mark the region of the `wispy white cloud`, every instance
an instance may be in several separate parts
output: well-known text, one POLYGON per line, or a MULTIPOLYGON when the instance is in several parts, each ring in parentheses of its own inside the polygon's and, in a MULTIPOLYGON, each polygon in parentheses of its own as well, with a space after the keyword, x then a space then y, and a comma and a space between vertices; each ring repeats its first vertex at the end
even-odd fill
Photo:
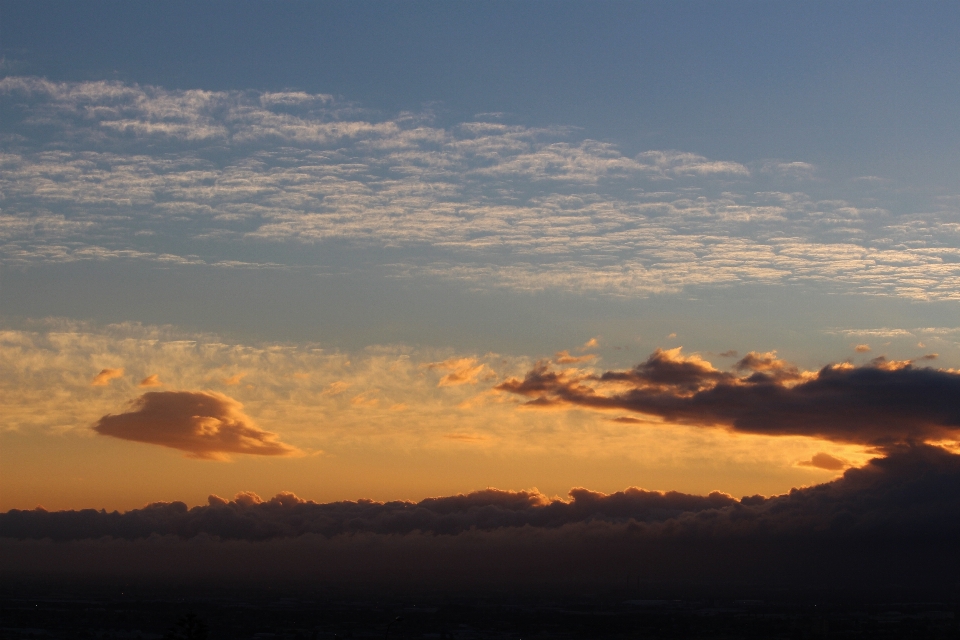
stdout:
POLYGON ((787 177, 800 180, 814 178, 817 169, 816 166, 810 163, 798 161, 789 162, 775 161, 765 161, 760 164, 760 171, 764 173, 787 177))
POLYGON ((625 295, 674 292, 686 287, 758 282, 835 287, 840 290, 921 300, 950 300, 960 298, 960 200, 938 199, 936 212, 895 215, 875 202, 817 198, 794 189, 817 169, 801 161, 774 161, 746 164, 687 152, 655 150, 629 157, 612 144, 580 138, 575 130, 477 121, 439 128, 428 114, 401 114, 384 119, 326 94, 182 91, 113 82, 58 83, 36 78, 8 77, 0 80, 0 99, 19 117, 7 124, 0 161, 0 261, 25 265, 80 260, 132 259, 191 265, 264 266, 222 254, 243 243, 353 243, 375 262, 379 249, 430 247, 445 254, 443 261, 411 262, 396 273, 425 274, 440 270, 483 286, 582 289, 625 295), (203 252, 209 242, 218 242, 217 258, 203 252))
POLYGON ((698 175, 721 175, 750 177, 750 172, 746 166, 736 162, 728 161, 710 160, 703 156, 693 153, 677 151, 647 151, 639 155, 638 159, 645 163, 647 167, 657 172, 661 177, 676 176, 691 174, 698 175))

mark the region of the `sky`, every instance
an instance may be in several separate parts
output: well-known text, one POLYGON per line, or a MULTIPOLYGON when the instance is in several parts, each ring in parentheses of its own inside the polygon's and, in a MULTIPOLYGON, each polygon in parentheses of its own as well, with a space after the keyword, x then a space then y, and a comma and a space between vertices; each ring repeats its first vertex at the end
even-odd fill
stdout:
POLYGON ((576 492, 675 491, 687 496, 777 496, 802 487, 853 487, 846 475, 936 444, 954 452, 960 423, 960 42, 960 6, 946 2, 259 3, 0 2, 0 509, 137 510, 158 502, 237 508, 291 493, 301 501, 419 501, 481 491, 530 496, 536 506, 577 503, 576 492))

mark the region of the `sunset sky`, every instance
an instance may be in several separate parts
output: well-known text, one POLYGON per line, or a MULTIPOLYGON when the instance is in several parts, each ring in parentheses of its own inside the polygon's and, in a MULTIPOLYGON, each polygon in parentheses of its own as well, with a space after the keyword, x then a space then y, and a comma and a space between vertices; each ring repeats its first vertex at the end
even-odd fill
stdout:
POLYGON ((574 486, 609 494, 630 487, 697 494, 773 495, 824 482, 906 444, 956 445, 960 426, 960 4, 931 2, 751 2, 57 3, 0 1, 0 509, 134 509, 159 500, 207 505, 209 495, 293 493, 307 500, 420 500, 495 487, 565 498, 574 486))

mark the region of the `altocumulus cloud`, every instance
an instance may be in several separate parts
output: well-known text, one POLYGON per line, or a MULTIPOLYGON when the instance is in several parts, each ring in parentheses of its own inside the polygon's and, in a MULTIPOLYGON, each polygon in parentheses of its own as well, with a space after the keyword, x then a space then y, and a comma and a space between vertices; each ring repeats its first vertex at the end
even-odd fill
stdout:
MULTIPOLYGON (((242 261, 247 243, 348 244, 372 257, 385 248, 433 246, 448 258, 438 261, 406 251, 404 263, 378 261, 387 272, 405 277, 451 279, 477 286, 529 291, 549 289, 640 296, 736 283, 805 285, 925 300, 956 300, 960 295, 960 229, 956 210, 937 201, 897 215, 875 207, 883 191, 862 197, 837 186, 826 200, 798 191, 797 179, 812 178, 815 168, 803 162, 763 163, 754 170, 740 163, 680 151, 648 150, 630 158, 612 144, 584 139, 565 127, 536 128, 481 121, 438 127, 429 113, 380 116, 322 93, 179 90, 115 82, 56 83, 39 78, 9 76, 0 80, 1 133, 15 139, 0 158, 0 187, 5 201, 0 217, 0 263, 23 265, 96 260, 138 260, 175 268, 204 265, 227 269, 299 269, 308 265, 242 261), (195 224, 198 254, 180 255, 176 219, 195 224)), ((323 258, 308 267, 323 271, 340 266, 323 258)))
POLYGON ((295 454, 298 450, 279 441, 276 435, 258 428, 242 411, 242 405, 228 396, 210 391, 170 391, 145 393, 131 403, 131 411, 103 416, 93 428, 99 434, 129 440, 164 446, 184 451, 190 457, 202 459, 225 459, 230 454, 245 454, 279 456, 295 454))
POLYGON ((496 386, 496 390, 524 396, 529 407, 583 407, 604 410, 623 410, 661 417, 669 421, 692 425, 724 427, 739 432, 768 435, 801 435, 841 442, 886 447, 902 444, 960 439, 960 372, 913 366, 910 362, 875 359, 865 366, 829 365, 816 372, 804 372, 769 353, 751 352, 735 364, 732 371, 720 371, 698 356, 684 356, 678 349, 658 350, 631 370, 596 373, 577 369, 554 370, 548 362, 540 362, 521 379, 512 378, 496 386))

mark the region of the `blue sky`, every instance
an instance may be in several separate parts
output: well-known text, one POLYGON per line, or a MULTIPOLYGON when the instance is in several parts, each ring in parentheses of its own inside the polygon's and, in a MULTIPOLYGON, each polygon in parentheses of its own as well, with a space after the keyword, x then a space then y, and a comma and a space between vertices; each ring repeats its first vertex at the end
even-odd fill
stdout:
POLYGON ((338 95, 388 114, 431 107, 447 122, 463 122, 479 112, 503 112, 522 124, 575 126, 591 139, 615 142, 629 155, 651 148, 677 148, 746 162, 760 158, 799 158, 825 165, 840 176, 877 175, 948 189, 956 157, 957 127, 953 113, 958 96, 957 12, 949 3, 848 2, 611 3, 287 3, 277 6, 255 3, 176 3, 152 6, 115 3, 82 4, 4 3, 3 56, 22 72, 67 80, 108 78, 181 89, 297 89, 338 95))
MULTIPOLYGON (((108 438, 91 439, 90 425, 150 387, 199 393, 211 389, 247 406, 249 417, 309 456, 297 473, 349 459, 335 487, 274 486, 331 499, 364 495, 410 498, 495 484, 562 490, 582 481, 610 491, 633 483, 655 488, 779 491, 817 478, 797 461, 822 449, 852 463, 864 452, 806 440, 773 448, 683 435, 685 456, 624 454, 662 437, 622 421, 615 427, 583 408, 531 416, 494 388, 542 359, 599 370, 632 367, 658 348, 696 353, 725 369, 749 352, 776 353, 808 372, 845 359, 862 366, 877 357, 945 368, 960 367, 960 134, 956 113, 960 98, 960 9, 949 3, 688 2, 600 3, 87 3, 1 2, 0 9, 0 318, 6 333, 2 378, 10 396, 5 434, 27 467, 74 441, 105 456, 108 438), (418 477, 395 460, 436 455, 447 461, 418 477), (565 455, 582 456, 583 479, 555 463, 565 455), (388 483, 369 479, 386 459, 400 470, 388 483), (442 426, 457 410, 467 429, 442 426), (457 460, 474 470, 458 481, 457 460), (623 464, 604 476, 611 455, 623 464), (701 474, 703 458, 722 460, 701 474), (407 387, 387 375, 404 370, 407 387)), ((271 477, 240 463, 173 490, 200 493, 213 476, 232 492, 271 477)), ((105 479, 90 499, 138 505, 147 489, 113 493, 105 479)), ((54 489, 27 477, 15 494, 28 502, 54 489)), ((174 453, 124 442, 162 467, 174 453)), ((219 463, 175 459, 183 468, 227 468, 219 463)), ((309 483, 294 473, 286 484, 309 483)))

